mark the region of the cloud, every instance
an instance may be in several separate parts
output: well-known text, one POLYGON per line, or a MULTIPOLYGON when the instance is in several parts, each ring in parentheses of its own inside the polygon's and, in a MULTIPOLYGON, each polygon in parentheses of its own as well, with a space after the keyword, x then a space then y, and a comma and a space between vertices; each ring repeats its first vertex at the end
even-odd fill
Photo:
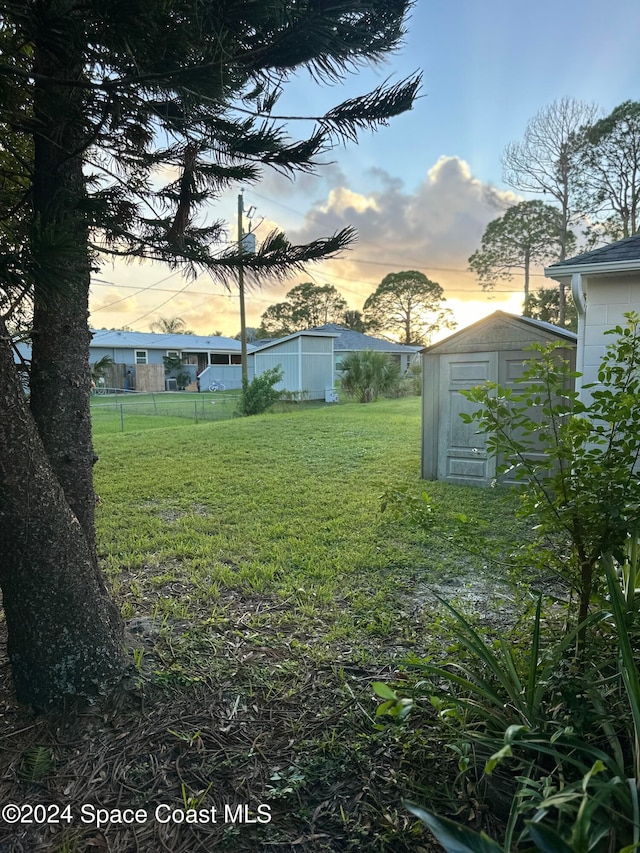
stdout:
MULTIPOLYGON (((252 193, 247 188, 245 208, 257 198, 257 213, 253 221, 258 241, 274 228, 282 226, 292 243, 306 243, 352 225, 358 232, 358 241, 340 258, 319 263, 288 281, 251 290, 247 299, 247 324, 258 326, 262 312, 271 304, 282 300, 288 290, 303 280, 334 284, 353 308, 360 310, 365 300, 388 272, 417 269, 442 286, 452 308, 459 313, 461 325, 468 322, 464 304, 472 301, 475 319, 501 307, 513 311, 520 280, 502 285, 492 294, 484 294, 467 268, 469 256, 479 247, 486 225, 519 199, 513 192, 500 190, 474 177, 468 164, 458 156, 443 156, 425 170, 423 182, 408 190, 402 180, 385 168, 375 167, 366 174, 366 186, 354 186, 338 166, 324 173, 321 180, 304 175, 294 183, 272 175, 252 193), (271 217, 261 222, 260 215, 271 217), (289 195, 281 191, 286 185, 289 195)), ((179 276, 142 293, 132 292, 130 299, 98 314, 100 326, 104 315, 109 315, 109 325, 136 323, 136 318, 158 306, 156 313, 143 319, 137 327, 144 328, 159 316, 180 316, 198 332, 209 333, 215 328, 234 335, 239 329, 237 297, 204 275, 181 294, 160 293, 160 288, 179 290, 185 283, 179 276)), ((119 285, 156 282, 168 275, 165 267, 115 265, 108 278, 119 285)), ((108 297, 100 292, 98 301, 92 300, 92 309, 106 303, 108 297)), ((534 286, 548 283, 543 279, 534 279, 534 286)), ((128 293, 115 289, 116 296, 128 293)))

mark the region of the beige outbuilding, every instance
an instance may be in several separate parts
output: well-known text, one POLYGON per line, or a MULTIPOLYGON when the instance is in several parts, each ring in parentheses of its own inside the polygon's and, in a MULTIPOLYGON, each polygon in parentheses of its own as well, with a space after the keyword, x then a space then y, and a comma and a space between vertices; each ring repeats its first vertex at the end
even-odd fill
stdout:
POLYGON ((496 459, 488 454, 485 437, 477 433, 476 424, 466 424, 459 415, 471 413, 475 407, 461 392, 489 381, 508 387, 523 375, 526 361, 534 357, 535 353, 526 349, 533 344, 561 343, 560 354, 574 364, 576 334, 545 322, 497 311, 491 315, 422 350, 423 384, 422 454, 422 478, 429 480, 439 480, 461 484, 489 485, 496 478, 496 459))

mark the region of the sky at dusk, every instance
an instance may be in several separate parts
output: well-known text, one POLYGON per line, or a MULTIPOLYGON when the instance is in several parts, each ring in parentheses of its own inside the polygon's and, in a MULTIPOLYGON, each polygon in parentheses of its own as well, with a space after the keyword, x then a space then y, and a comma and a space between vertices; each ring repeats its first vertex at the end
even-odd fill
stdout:
MULTIPOLYGON (((460 328, 498 309, 521 313, 523 285, 517 272, 513 282, 500 282, 492 294, 483 292, 467 268, 469 256, 478 248, 486 226, 509 204, 524 199, 502 181, 501 155, 508 142, 521 140, 528 120, 552 102, 566 96, 597 104, 604 115, 624 100, 639 100, 640 58, 636 43, 640 32, 639 0, 617 0, 608 4, 570 0, 540 0, 535 4, 506 0, 417 0, 407 24, 406 43, 381 66, 359 70, 340 85, 321 87, 303 73, 287 84, 276 110, 283 115, 320 115, 343 100, 369 91, 387 79, 395 83, 420 69, 424 73, 421 94, 412 111, 391 121, 388 127, 362 133, 359 142, 335 149, 315 176, 300 175, 293 181, 266 170, 259 184, 234 187, 210 211, 210 219, 228 219, 230 237, 236 236, 237 192, 244 191, 244 209, 257 208, 250 224, 259 242, 275 227, 283 229, 293 244, 324 237, 349 224, 357 228, 358 240, 341 258, 316 264, 287 281, 252 289, 247 296, 247 325, 257 326, 266 307, 285 298, 286 291, 303 281, 334 285, 353 309, 359 310, 387 273, 415 268, 441 285, 460 328)), ((235 335, 239 330, 238 296, 207 275, 191 281, 159 264, 106 263, 93 279, 90 322, 94 328, 131 328, 145 332, 158 317, 180 317, 195 333, 235 335)), ((532 287, 552 284, 537 270, 532 287)), ((304 133, 309 127, 303 123, 290 131, 304 133)))

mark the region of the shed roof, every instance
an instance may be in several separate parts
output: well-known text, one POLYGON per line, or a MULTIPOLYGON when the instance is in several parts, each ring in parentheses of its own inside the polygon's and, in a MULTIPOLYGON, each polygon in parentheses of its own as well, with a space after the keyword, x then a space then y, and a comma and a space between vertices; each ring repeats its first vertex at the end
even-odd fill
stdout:
POLYGON ((279 345, 285 342, 293 339, 308 336, 306 337, 337 338, 336 334, 323 329, 314 329, 310 330, 302 330, 280 338, 272 339, 258 339, 251 343, 252 351, 262 350, 279 345))
POLYGON ((421 350, 423 354, 457 352, 469 350, 478 351, 480 347, 487 350, 497 348, 519 347, 528 342, 557 340, 574 345, 577 341, 577 335, 571 331, 541 320, 511 314, 498 310, 436 343, 421 350))
POLYGON ((345 328, 336 324, 326 324, 310 331, 316 332, 331 332, 337 335, 334 345, 334 352, 351 351, 377 350, 392 353, 415 353, 421 350, 421 346, 406 345, 374 337, 369 335, 345 328))
POLYGON ((97 347, 135 348, 189 351, 203 351, 218 350, 228 352, 239 352, 241 348, 241 342, 235 339, 221 336, 205 336, 178 334, 168 334, 112 330, 103 330, 93 330, 93 336, 90 346, 97 347))
POLYGON ((640 270, 640 233, 596 249, 553 264, 545 269, 545 275, 552 278, 563 277, 576 273, 590 273, 627 272, 640 270))

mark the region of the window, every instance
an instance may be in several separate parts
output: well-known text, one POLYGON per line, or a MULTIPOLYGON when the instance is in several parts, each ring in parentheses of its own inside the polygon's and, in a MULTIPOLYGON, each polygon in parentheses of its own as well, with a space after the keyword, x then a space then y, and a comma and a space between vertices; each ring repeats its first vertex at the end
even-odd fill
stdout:
POLYGON ((175 359, 176 358, 180 358, 180 351, 174 350, 167 350, 166 353, 166 357, 175 359))
POLYGON ((228 365, 230 362, 230 358, 228 354, 210 353, 210 365, 228 365))
POLYGON ((242 364, 242 359, 241 355, 231 355, 231 364, 238 365, 242 364))
POLYGON ((148 363, 147 354, 147 350, 135 350, 135 363, 138 364, 145 365, 148 363))

